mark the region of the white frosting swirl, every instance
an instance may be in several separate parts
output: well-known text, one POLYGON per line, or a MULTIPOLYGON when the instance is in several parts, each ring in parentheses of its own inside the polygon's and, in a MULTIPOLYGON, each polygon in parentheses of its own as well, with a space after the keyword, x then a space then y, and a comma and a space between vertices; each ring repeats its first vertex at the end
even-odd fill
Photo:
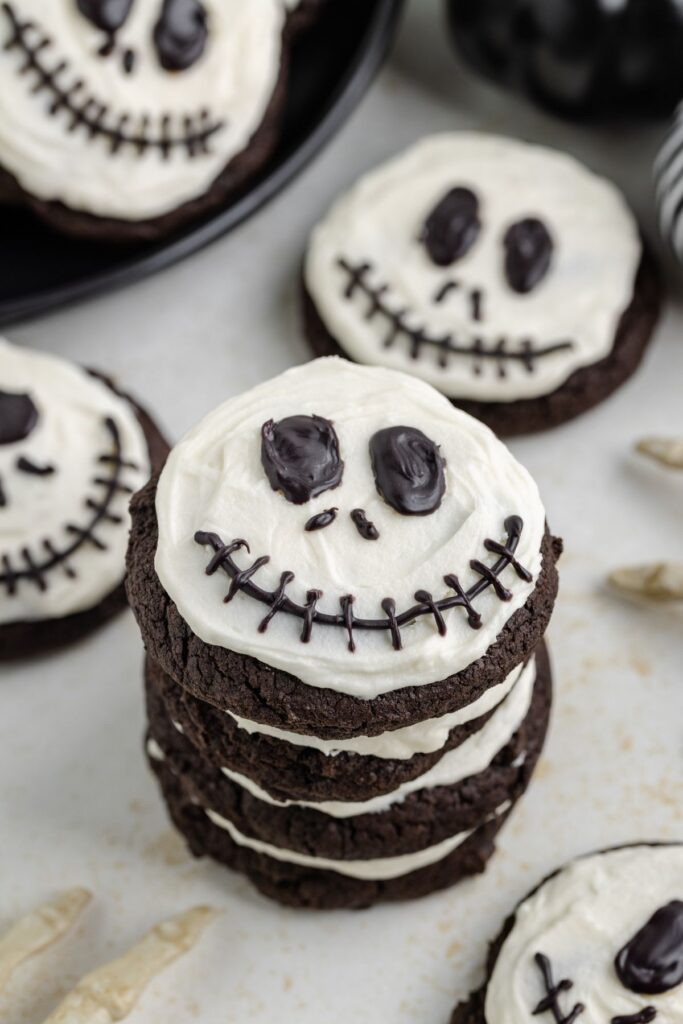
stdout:
POLYGON ((599 361, 611 351, 620 317, 630 303, 642 249, 637 224, 619 191, 566 154, 500 136, 461 132, 427 137, 394 159, 367 174, 337 202, 312 234, 305 264, 305 284, 326 327, 347 355, 358 362, 405 370, 419 376, 453 398, 506 402, 548 394, 563 384, 576 369, 599 361), (410 325, 437 339, 447 335, 466 347, 479 340, 490 350, 504 337, 508 351, 519 352, 528 338, 537 348, 568 340, 573 347, 537 358, 531 373, 522 361, 505 361, 503 374, 497 360, 450 355, 446 367, 439 364, 439 350, 424 344, 413 359, 408 338, 399 334, 388 348, 389 321, 380 313, 368 316, 372 302, 359 286, 347 297, 348 276, 338 263, 340 257, 352 264, 370 263, 367 279, 373 287, 386 287, 380 301, 392 311, 405 310, 410 325), (435 266, 420 239, 422 225, 439 200, 453 187, 467 187, 478 196, 481 230, 470 250, 450 266, 435 266), (504 276, 503 236, 512 224, 528 217, 541 218, 555 243, 549 272, 534 289, 524 295, 512 290, 504 276), (480 292, 481 320, 473 319, 472 293, 480 292), (457 281, 457 287, 436 302, 440 290, 447 281, 457 281))
POLYGON ((578 859, 546 883, 517 910, 513 929, 503 944, 488 985, 485 1008, 486 1024, 528 1024, 533 1010, 545 993, 534 957, 539 952, 550 958, 555 980, 570 979, 574 987, 562 996, 568 1012, 577 1001, 586 1006, 580 1017, 581 1024, 609 1024, 613 1017, 635 1014, 646 1006, 656 1007, 658 1021, 674 1024, 683 1023, 683 984, 660 995, 639 995, 623 987, 614 968, 614 958, 659 908, 674 900, 683 900, 683 846, 660 847, 638 846, 578 859))
POLYGON ((23 577, 11 585, 10 571, 23 572, 31 563, 41 566, 49 556, 48 545, 59 553, 71 545, 77 535, 68 526, 83 527, 92 519, 93 511, 86 502, 101 502, 107 486, 96 481, 110 479, 113 465, 99 460, 113 452, 112 437, 104 423, 111 417, 119 433, 123 458, 132 464, 121 472, 120 483, 135 491, 149 478, 149 455, 145 437, 131 405, 103 383, 75 365, 55 357, 11 345, 0 338, 0 391, 29 395, 38 412, 37 424, 24 440, 0 445, 0 479, 6 502, 0 509, 0 610, 0 623, 58 618, 93 607, 123 581, 130 519, 128 511, 129 492, 117 489, 107 509, 118 521, 103 518, 94 531, 99 546, 86 541, 63 563, 43 573, 43 589, 35 579, 23 577), (49 476, 23 472, 19 467, 18 459, 28 459, 35 465, 55 469, 49 476))
POLYGON ((348 818, 371 813, 381 813, 402 802, 411 794, 438 787, 452 786, 487 769, 495 757, 509 742, 522 724, 529 710, 535 681, 535 664, 532 660, 525 668, 513 691, 484 726, 455 748, 445 753, 435 765, 416 778, 403 783, 391 792, 362 801, 313 801, 279 800, 272 797, 262 788, 245 775, 224 767, 222 771, 230 779, 264 802, 281 807, 311 808, 335 818, 348 818))
POLYGON ((407 685, 428 683, 456 673, 481 657, 534 589, 541 564, 540 548, 545 528, 545 512, 532 478, 486 427, 457 410, 435 390, 412 377, 384 369, 361 367, 340 359, 321 359, 298 368, 229 401, 210 414, 175 447, 161 475, 156 500, 159 534, 155 565, 160 581, 189 626, 203 641, 253 656, 312 685, 369 698, 407 685), (338 615, 342 596, 353 594, 355 616, 384 618, 380 602, 390 594, 400 611, 414 606, 416 590, 424 589, 438 598, 450 595, 443 574, 456 572, 465 590, 482 578, 469 564, 473 558, 490 565, 496 559, 485 548, 485 540, 505 541, 505 518, 520 515, 524 522, 516 558, 531 574, 531 582, 520 579, 511 566, 503 570, 500 581, 512 592, 510 601, 502 601, 491 586, 474 600, 482 628, 472 629, 461 607, 446 612, 447 635, 441 637, 430 614, 402 629, 403 650, 395 651, 388 631, 356 631, 356 653, 350 653, 344 627, 315 625, 310 643, 301 643, 301 620, 285 613, 277 614, 264 633, 258 629, 268 608, 240 591, 228 606, 223 601, 229 585, 224 573, 204 574, 211 555, 194 541, 195 531, 214 531, 227 542, 244 537, 252 552, 237 551, 235 561, 246 568, 259 555, 271 558, 256 575, 260 587, 275 590, 285 569, 296 573, 287 593, 303 605, 311 588, 323 591, 318 608, 338 615), (316 414, 333 421, 345 466, 341 485, 297 506, 271 488, 260 461, 262 423, 297 414, 316 414), (392 424, 417 427, 439 445, 446 462, 446 493, 438 510, 427 516, 403 516, 386 505, 376 488, 367 447, 375 432, 392 424), (362 539, 349 517, 353 508, 363 508, 381 533, 378 541, 362 539), (310 516, 333 505, 340 509, 336 522, 312 534, 303 529, 310 516))
MULTIPOLYGON (((513 670, 503 682, 494 687, 490 687, 480 698, 458 711, 376 736, 361 736, 349 739, 326 740, 315 736, 291 732, 251 721, 226 711, 239 727, 251 735, 256 734, 266 735, 288 743, 318 750, 327 756, 334 756, 343 752, 386 759, 406 760, 419 753, 431 753, 443 747, 453 729, 485 715, 505 699, 522 674, 523 665, 513 670)), ((175 727, 182 733, 179 723, 174 722, 175 727)))
POLYGON ((19 21, 32 23, 24 34, 24 44, 35 49, 44 38, 50 43, 35 54, 41 67, 51 72, 64 61, 64 67, 53 74, 61 95, 70 94, 72 108, 82 110, 89 99, 88 114, 95 115, 100 105, 106 105, 103 124, 132 136, 183 138, 187 131, 216 126, 205 147, 174 145, 165 153, 154 145, 144 149, 128 141, 116 149, 108 136, 92 133, 77 122, 65 101, 54 110, 58 94, 33 70, 23 71, 27 61, 25 45, 7 45, 15 36, 12 20, 3 4, 0 14, 0 162, 28 193, 42 200, 59 200, 76 210, 132 221, 161 215, 205 193, 229 162, 246 148, 263 119, 279 76, 284 11, 280 0, 203 0, 208 20, 208 39, 202 56, 185 71, 167 71, 161 66, 154 44, 154 27, 160 12, 160 0, 136 0, 126 21, 116 34, 114 51, 106 57, 97 54, 108 38, 80 13, 76 0, 11 0, 9 5, 19 21), (132 71, 126 72, 123 58, 127 51, 133 54, 132 71))

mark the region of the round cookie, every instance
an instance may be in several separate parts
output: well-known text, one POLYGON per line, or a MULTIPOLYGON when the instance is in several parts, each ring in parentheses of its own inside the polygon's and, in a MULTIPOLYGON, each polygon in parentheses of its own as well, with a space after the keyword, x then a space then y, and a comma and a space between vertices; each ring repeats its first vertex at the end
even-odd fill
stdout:
POLYGON ((155 491, 153 483, 134 498, 128 581, 129 595, 152 660, 196 696, 251 721, 325 738, 371 736, 458 711, 504 680, 537 647, 552 610, 557 583, 554 564, 561 548, 546 531, 544 511, 534 482, 490 432, 422 382, 402 374, 328 358, 296 369, 225 404, 205 419, 174 449, 155 491), (299 504, 299 468, 289 456, 302 439, 316 495, 299 504), (380 536, 370 540, 353 516, 360 509, 380 536), (340 510, 322 529, 305 527, 333 506, 340 510), (407 475, 393 470, 400 464, 412 466, 407 475))
POLYGON ((8 184, 56 228, 83 236, 113 240, 150 239, 165 235, 221 203, 247 182, 265 162, 276 141, 285 86, 286 56, 284 41, 287 15, 281 0, 129 0, 114 4, 101 0, 63 0, 48 5, 39 0, 9 0, 0 4, 0 91, 6 100, 0 109, 0 167, 8 184))
POLYGON ((322 740, 314 736, 289 733, 242 719, 199 700, 165 674, 148 658, 146 664, 147 704, 157 710, 149 718, 165 717, 214 765, 245 776, 277 800, 363 800, 387 793, 433 769, 449 751, 469 752, 476 765, 490 760, 493 753, 504 745, 524 713, 527 696, 517 691, 530 685, 536 667, 530 662, 514 670, 507 681, 487 691, 479 700, 457 712, 375 737, 359 737, 348 740, 322 740))
POLYGON ((128 506, 130 495, 146 481, 151 471, 159 469, 169 449, 147 414, 106 379, 53 356, 15 347, 0 339, 0 660, 38 653, 77 639, 126 606, 124 586, 125 556, 130 520, 128 506))
POLYGON ((362 363, 405 370, 433 384, 459 406, 487 423, 501 436, 553 427, 602 401, 635 371, 659 314, 660 288, 656 270, 644 247, 635 219, 617 189, 565 154, 511 139, 476 133, 450 133, 425 138, 404 153, 366 175, 336 203, 312 233, 304 264, 304 316, 307 335, 316 355, 340 354, 362 363))
POLYGON ((551 1021, 621 1024, 647 1024, 655 1020, 678 1024, 683 1020, 683 846, 642 844, 582 857, 550 877, 522 902, 491 947, 485 985, 465 1003, 455 1008, 451 1024, 526 1024, 531 1017, 551 1021))
POLYGON ((543 745, 550 706, 550 676, 547 658, 542 654, 522 697, 521 708, 502 723, 498 739, 477 753, 463 746, 446 755, 436 770, 428 771, 412 782, 364 800, 277 799, 244 776, 219 767, 194 746, 187 734, 179 732, 161 704, 147 698, 150 729, 148 752, 151 761, 163 761, 180 780, 184 789, 215 822, 217 816, 228 820, 244 838, 271 844, 284 857, 291 851, 321 858, 361 861, 412 855, 429 856, 431 849, 481 826, 504 807, 512 805, 526 788, 543 745))

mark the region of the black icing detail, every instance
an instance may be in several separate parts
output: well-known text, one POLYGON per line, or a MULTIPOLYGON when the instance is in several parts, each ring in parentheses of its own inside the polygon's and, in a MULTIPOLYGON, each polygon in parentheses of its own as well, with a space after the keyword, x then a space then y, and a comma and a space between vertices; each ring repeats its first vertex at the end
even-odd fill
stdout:
POLYGON ((370 440, 370 456, 377 489, 382 498, 399 513, 405 515, 427 515, 432 513, 440 506, 445 490, 445 461, 440 454, 439 447, 419 429, 407 426, 395 426, 377 431, 370 440))
POLYGON ((204 52, 208 36, 207 15, 203 4, 198 0, 164 0, 160 16, 154 28, 154 42, 160 63, 165 70, 175 72, 186 70, 198 61, 204 52))
MULTIPOLYGON (((502 336, 493 344, 487 344, 480 336, 471 341, 460 341, 453 332, 437 335, 431 332, 424 323, 419 322, 414 311, 396 306, 387 300, 388 287, 387 283, 373 284, 368 278, 374 266, 366 261, 351 263, 340 256, 336 263, 344 273, 343 297, 349 301, 358 293, 368 302, 363 314, 366 321, 381 319, 387 326, 382 345, 388 349, 400 339, 407 340, 410 358, 418 359, 424 349, 436 352, 439 366, 446 368, 451 358, 470 357, 473 373, 479 376, 485 363, 493 364, 499 377, 505 378, 508 364, 520 363, 528 373, 533 373, 537 360, 575 348, 571 340, 562 340, 538 347, 530 337, 516 339, 502 336), (516 347, 510 347, 511 341, 516 347)), ((449 290, 441 289, 435 294, 434 302, 443 301, 449 290)))
POLYGON ((350 516, 361 537, 367 540, 375 540, 379 539, 380 534, 374 523, 368 520, 365 511, 359 508, 351 510, 350 516))
POLYGON ((24 456, 19 456, 16 461, 16 469, 21 472, 30 475, 45 477, 53 475, 56 471, 55 465, 49 464, 38 464, 24 456))
MULTIPOLYGON (((239 590, 250 598, 271 607, 277 603, 277 611, 303 619, 301 642, 310 642, 314 624, 346 628, 349 640, 349 650, 355 650, 354 630, 369 631, 390 631, 393 647, 400 650, 400 629, 423 616, 432 615, 440 636, 445 636, 448 630, 442 613, 457 607, 465 608, 470 627, 477 629, 481 624, 481 617, 471 604, 480 594, 487 590, 506 568, 512 567, 520 579, 527 580, 528 573, 514 557, 523 528, 522 517, 513 515, 506 518, 504 525, 507 534, 506 543, 499 545, 501 553, 493 565, 484 567, 482 563, 473 559, 468 565, 481 577, 465 591, 454 574, 444 576, 444 581, 454 593, 436 601, 428 591, 419 590, 414 594, 417 604, 399 613, 389 597, 382 601, 383 618, 356 618, 352 610, 353 594, 340 597, 341 614, 319 612, 316 605, 323 596, 322 590, 312 589, 307 591, 305 605, 301 605, 284 593, 284 588, 295 578, 289 573, 282 574, 280 587, 274 591, 266 590, 258 585, 253 578, 260 568, 269 562, 269 556, 261 556, 246 569, 241 569, 232 556, 241 549, 250 549, 242 538, 225 543, 217 533, 197 531, 193 539, 199 545, 208 547, 214 552, 205 570, 208 576, 220 569, 229 577, 231 583, 224 601, 229 603, 239 590)), ((509 600, 512 595, 504 588, 502 600, 509 600)))
MULTIPOLYGON (((81 130, 86 143, 99 138, 107 142, 111 156, 123 151, 141 157, 149 150, 156 150, 166 159, 175 151, 183 149, 190 159, 211 153, 211 140, 225 125, 225 121, 213 119, 207 107, 196 112, 179 115, 168 112, 152 119, 146 115, 134 115, 125 111, 117 113, 111 110, 108 104, 93 92, 66 59, 59 59, 52 50, 53 40, 36 23, 18 16, 13 5, 6 0, 0 4, 0 10, 8 19, 10 32, 3 49, 9 52, 16 50, 21 59, 16 71, 28 81, 31 95, 43 95, 49 101, 43 104, 48 116, 63 115, 64 130, 69 133, 81 130)), ((126 53, 123 60, 132 68, 133 56, 126 53)))
POLYGON ((423 243, 432 262, 439 266, 449 266, 464 256, 470 249, 478 237, 481 226, 479 218, 479 202, 476 196, 469 188, 457 187, 452 189, 437 203, 425 221, 420 238, 423 243))
POLYGON ((24 393, 13 393, 0 390, 0 445, 12 444, 25 439, 34 428, 38 420, 38 412, 30 396, 24 393))
POLYGON ((641 994, 660 994, 675 988, 683 982, 683 900, 674 900, 656 911, 637 933, 620 951, 615 960, 615 968, 622 985, 631 991, 641 994))
POLYGON ((338 507, 332 507, 321 512, 309 518, 305 525, 305 532, 314 532, 325 528, 332 524, 335 520, 337 515, 338 507))
POLYGON ((107 550, 107 544, 99 535, 100 528, 105 524, 121 525, 123 518, 111 510, 112 503, 119 494, 130 496, 134 490, 122 480, 125 469, 136 470, 138 466, 124 457, 119 430, 114 420, 108 417, 102 422, 111 443, 111 449, 95 457, 94 461, 97 467, 97 475, 91 480, 95 490, 83 500, 83 504, 88 513, 86 521, 64 523, 64 531, 70 539, 58 547, 48 538, 43 539, 37 551, 24 547, 15 555, 4 552, 0 553, 0 587, 4 587, 9 597, 15 596, 20 583, 31 583, 43 593, 48 587, 48 575, 57 568, 61 569, 67 577, 74 578, 77 574, 70 564, 71 557, 84 546, 89 545, 100 551, 107 550))
POLYGON ((657 1009, 653 1006, 647 1006, 633 1014, 616 1016, 612 1018, 610 1024, 649 1024, 657 1018, 657 1009))
POLYGON ((110 35, 120 29, 127 19, 133 4, 133 0, 76 0, 79 12, 100 30, 110 35))
POLYGON ((281 491, 286 499, 295 504, 302 504, 328 490, 337 487, 342 480, 344 463, 340 457, 338 438, 331 422, 317 415, 294 415, 276 422, 270 420, 263 424, 262 431, 261 460, 266 474, 274 490, 281 491))
POLYGON ((543 222, 536 218, 527 218, 517 222, 509 227, 503 239, 505 254, 505 275, 511 289, 520 294, 526 294, 533 290, 547 274, 551 263, 554 248, 552 239, 543 222))
POLYGON ((546 1013, 551 1014, 556 1024, 572 1024, 585 1010, 584 1004, 578 1002, 565 1014, 561 1006, 561 996, 573 988, 573 982, 569 979, 563 979, 555 983, 549 958, 542 953, 536 953, 534 960, 541 973, 545 989, 545 995, 532 1011, 533 1016, 546 1013))

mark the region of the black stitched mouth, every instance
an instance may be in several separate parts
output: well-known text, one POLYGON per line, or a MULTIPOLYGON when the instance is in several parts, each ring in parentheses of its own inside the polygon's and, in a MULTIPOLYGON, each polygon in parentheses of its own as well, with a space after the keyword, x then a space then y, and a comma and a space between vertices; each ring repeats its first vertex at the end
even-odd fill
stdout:
POLYGON ((18 69, 18 75, 32 75, 34 82, 30 91, 36 95, 46 91, 52 100, 48 110, 52 117, 63 113, 68 133, 83 127, 90 139, 103 138, 108 141, 112 155, 131 146, 139 157, 152 148, 168 158, 174 150, 184 149, 189 157, 210 154, 210 139, 224 127, 225 121, 213 120, 207 108, 192 115, 177 115, 165 114, 153 119, 148 115, 134 116, 127 113, 113 114, 107 105, 89 91, 84 80, 71 70, 68 61, 58 59, 52 63, 46 56, 53 44, 49 36, 31 20, 20 20, 11 3, 3 2, 1 8, 10 23, 10 35, 3 47, 5 51, 17 50, 24 59, 18 69))
MULTIPOLYGON (((503 336, 493 345, 487 346, 482 338, 478 337, 471 343, 460 343, 450 331, 436 338, 423 326, 411 326, 409 322, 410 311, 406 308, 393 309, 386 301, 387 284, 375 286, 368 281, 368 275, 373 268, 370 262, 349 263, 345 258, 339 258, 336 263, 346 274, 343 296, 351 300, 358 290, 369 301, 364 316, 368 322, 380 316, 387 325, 387 332, 383 340, 384 348, 391 347, 401 336, 408 341, 410 358, 417 359, 425 346, 437 352, 439 366, 446 368, 451 357, 468 357, 472 359, 472 367, 474 375, 480 375, 485 361, 493 362, 501 379, 507 376, 507 364, 516 362, 521 364, 528 373, 533 373, 537 360, 574 348, 574 343, 569 340, 538 346, 529 338, 521 339, 518 348, 509 348, 512 339, 503 336)), ((481 292, 473 301, 473 320, 481 318, 481 292)))
POLYGON ((121 480, 124 469, 137 470, 136 464, 124 458, 118 427, 112 418, 108 417, 103 422, 112 442, 112 450, 96 456, 94 461, 98 469, 91 482, 97 490, 85 497, 84 504, 89 513, 88 519, 81 524, 69 522, 63 528, 73 539, 61 549, 57 548, 50 539, 43 539, 39 555, 27 547, 22 548, 19 554, 19 565, 15 564, 8 553, 0 555, 0 587, 4 586, 10 598, 17 593, 18 585, 23 582, 31 582, 43 593, 49 585, 46 576, 59 566, 69 578, 75 578, 77 574, 68 560, 84 545, 89 544, 101 551, 107 550, 107 545, 97 534, 98 529, 103 523, 122 524, 122 516, 111 512, 111 505, 118 494, 132 495, 133 489, 121 480))
POLYGON ((318 611, 316 605, 324 593, 318 589, 307 591, 305 606, 287 597, 286 588, 295 578, 291 571, 283 571, 276 591, 266 591, 252 579, 270 560, 269 556, 259 556, 248 568, 240 569, 231 556, 240 549, 250 550, 246 540, 235 539, 227 543, 216 533, 198 531, 193 537, 197 544, 209 547, 215 552, 204 571, 211 576, 220 568, 232 581, 223 603, 229 603, 239 591, 270 608, 258 628, 260 632, 265 632, 271 620, 281 611, 304 620, 300 640, 305 643, 310 641, 314 624, 344 628, 348 632, 348 651, 355 652, 354 629, 372 631, 390 631, 394 649, 401 650, 401 628, 426 615, 433 615, 439 635, 444 636, 447 630, 443 612, 459 606, 465 610, 469 626, 475 630, 482 626, 482 618, 471 603, 490 586, 501 601, 510 601, 513 595, 501 582, 499 577, 505 569, 511 566, 519 578, 526 582, 532 582, 532 575, 516 559, 515 554, 523 528, 522 518, 513 514, 505 520, 506 540, 503 544, 487 538, 484 542, 485 549, 499 556, 493 565, 487 565, 476 559, 470 560, 469 567, 481 577, 465 592, 456 574, 447 574, 442 578, 453 594, 436 601, 428 591, 418 590, 414 596, 417 604, 397 615, 395 601, 389 597, 380 602, 386 618, 356 618, 353 613, 354 596, 350 594, 338 598, 342 610, 340 614, 329 614, 318 611))

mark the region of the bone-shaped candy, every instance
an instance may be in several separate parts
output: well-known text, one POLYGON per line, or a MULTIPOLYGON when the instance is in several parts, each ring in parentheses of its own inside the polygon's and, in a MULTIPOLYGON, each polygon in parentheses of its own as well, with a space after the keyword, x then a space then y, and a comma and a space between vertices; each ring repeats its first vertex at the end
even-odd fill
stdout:
POLYGON ((22 917, 0 939, 0 992, 4 989, 16 968, 28 959, 42 951, 62 937, 71 927, 91 898, 91 894, 83 888, 75 888, 63 892, 22 917))
POLYGON ((65 998, 43 1024, 111 1024, 124 1018, 132 1011, 149 982, 168 965, 190 949, 196 943, 207 924, 216 916, 217 911, 205 906, 198 906, 155 926, 134 946, 120 957, 96 969, 85 976, 65 998))

